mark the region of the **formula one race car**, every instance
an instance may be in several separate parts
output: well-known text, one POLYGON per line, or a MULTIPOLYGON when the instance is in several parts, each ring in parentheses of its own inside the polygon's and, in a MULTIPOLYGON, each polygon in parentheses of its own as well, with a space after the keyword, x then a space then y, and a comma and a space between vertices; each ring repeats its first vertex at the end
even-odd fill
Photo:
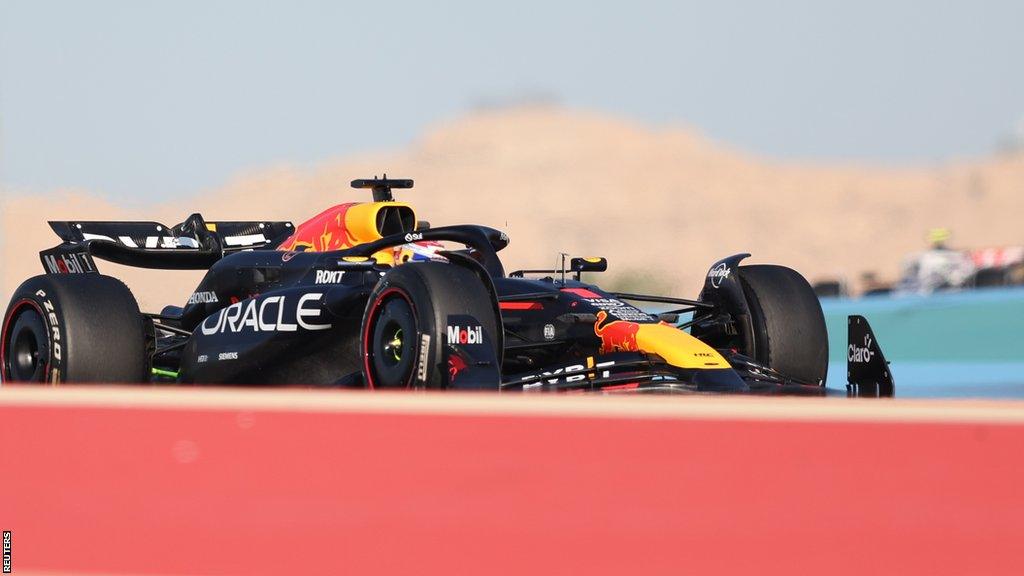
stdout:
MULTIPOLYGON (((482 225, 434 227, 418 221, 411 205, 394 201, 392 189, 412 188, 412 180, 354 180, 353 187, 372 189, 374 201, 333 206, 295 229, 289 222, 207 222, 197 213, 173 228, 152 222, 49 222, 63 243, 40 254, 46 274, 26 280, 16 291, 3 320, 0 374, 5 382, 163 382, 254 385, 293 384, 324 386, 522 390, 823 393, 828 361, 828 340, 820 304, 806 280, 792 269, 770 265, 739 266, 747 253, 725 258, 711 267, 698 300, 609 292, 581 281, 581 274, 606 270, 603 258, 573 258, 557 270, 521 270, 507 274, 497 255, 510 241, 504 233, 482 225), (142 313, 131 291, 117 279, 97 273, 95 258, 141 268, 209 270, 183 307, 167 306, 159 313, 142 313), (652 303, 671 308, 654 314, 628 302, 652 303)), ((880 394, 891 393, 891 377, 865 321, 852 337, 859 347, 856 385, 880 394)))

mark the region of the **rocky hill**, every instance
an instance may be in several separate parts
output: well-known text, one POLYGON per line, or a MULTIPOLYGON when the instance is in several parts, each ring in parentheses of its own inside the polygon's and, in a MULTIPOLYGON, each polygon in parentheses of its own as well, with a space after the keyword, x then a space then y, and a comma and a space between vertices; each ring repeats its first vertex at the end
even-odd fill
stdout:
MULTIPOLYGON (((436 126, 406 150, 334 160, 309 169, 283 165, 236 177, 224 186, 138 210, 128 210, 103 201, 98 191, 9 192, 2 210, 2 272, 0 295, 5 300, 20 280, 41 270, 36 253, 57 243, 45 219, 152 219, 172 224, 199 210, 209 219, 290 219, 298 223, 333 203, 365 197, 365 192, 348 188, 350 179, 383 173, 416 179, 416 189, 398 195, 416 206, 419 217, 436 225, 475 222, 506 230, 513 241, 503 255, 509 268, 553 266, 559 252, 609 257, 608 281, 623 287, 646 287, 684 296, 695 295, 709 263, 722 256, 749 250, 753 262, 787 264, 814 278, 844 276, 852 280, 868 270, 893 278, 903 254, 923 248, 926 229, 940 225, 954 230, 954 243, 965 247, 1024 243, 1024 154, 902 168, 773 161, 730 149, 682 128, 656 129, 598 115, 543 107, 477 113, 436 126)), ((185 300, 200 273, 133 271, 103 263, 101 269, 124 277, 146 307, 185 300)))

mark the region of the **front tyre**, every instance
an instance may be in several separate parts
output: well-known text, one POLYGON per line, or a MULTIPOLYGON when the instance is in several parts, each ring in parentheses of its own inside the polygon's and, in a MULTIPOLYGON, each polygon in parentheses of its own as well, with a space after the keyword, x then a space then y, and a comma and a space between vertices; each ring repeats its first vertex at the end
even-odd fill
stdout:
POLYGON ((134 296, 122 282, 114 278, 97 274, 76 275, 43 275, 28 279, 15 291, 5 315, 0 334, 0 379, 9 382, 58 384, 63 382, 135 383, 147 381, 147 362, 145 324, 134 296))
POLYGON ((787 376, 806 382, 824 385, 828 366, 828 339, 825 321, 819 300, 807 280, 795 270, 778 265, 751 265, 738 267, 739 277, 750 313, 753 330, 753 350, 743 351, 761 363, 787 376))

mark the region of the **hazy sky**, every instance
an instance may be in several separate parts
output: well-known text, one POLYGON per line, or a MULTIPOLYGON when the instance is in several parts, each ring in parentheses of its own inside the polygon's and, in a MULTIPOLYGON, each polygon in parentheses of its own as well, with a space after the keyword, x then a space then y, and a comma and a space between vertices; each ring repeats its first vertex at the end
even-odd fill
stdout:
POLYGON ((120 199, 150 199, 216 186, 244 169, 285 161, 306 164, 363 150, 389 149, 409 143, 428 124, 457 116, 482 101, 545 93, 567 106, 605 111, 654 125, 673 123, 693 125, 716 140, 773 157, 871 160, 887 164, 985 154, 1024 117, 1024 1, 904 2, 884 0, 780 2, 674 1, 643 2, 467 1, 446 2, 218 1, 0 1, 0 182, 9 188, 44 190, 62 186, 84 187, 120 199))

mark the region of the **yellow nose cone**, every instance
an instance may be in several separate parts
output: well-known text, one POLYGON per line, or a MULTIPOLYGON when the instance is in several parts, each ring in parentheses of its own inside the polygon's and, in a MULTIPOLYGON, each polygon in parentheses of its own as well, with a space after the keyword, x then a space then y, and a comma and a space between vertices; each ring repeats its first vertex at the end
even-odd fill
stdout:
POLYGON ((680 368, 695 369, 713 369, 730 368, 729 364, 721 354, 703 342, 680 329, 666 324, 640 324, 636 334, 637 348, 642 351, 659 355, 672 365, 680 368))

